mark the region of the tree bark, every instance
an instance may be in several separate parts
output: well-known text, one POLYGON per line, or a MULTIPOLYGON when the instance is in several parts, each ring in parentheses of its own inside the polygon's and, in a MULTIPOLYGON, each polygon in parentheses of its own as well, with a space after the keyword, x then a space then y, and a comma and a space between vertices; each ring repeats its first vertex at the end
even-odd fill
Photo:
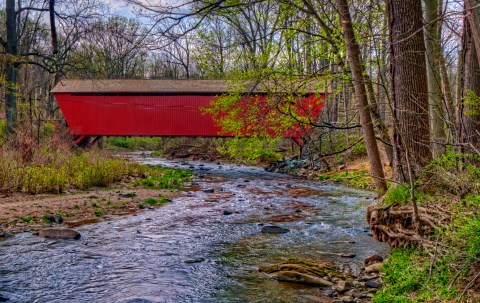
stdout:
POLYGON ((347 0, 336 0, 337 7, 340 17, 343 33, 346 41, 347 49, 347 53, 351 70, 352 78, 354 87, 356 106, 358 110, 368 156, 371 168, 371 172, 376 188, 380 195, 386 192, 387 188, 382 164, 376 140, 370 111, 367 96, 365 85, 365 80, 363 74, 363 68, 361 60, 359 46, 356 40, 350 15, 347 0))
POLYGON ((446 136, 444 127, 445 125, 443 117, 443 102, 441 86, 440 65, 440 58, 442 50, 440 43, 440 22, 438 12, 439 0, 424 0, 425 6, 425 19, 426 23, 425 32, 425 40, 427 55, 427 60, 428 64, 427 69, 429 105, 431 121, 432 141, 432 153, 435 158, 442 155, 445 151, 446 136))
POLYGON ((375 125, 378 130, 381 140, 383 143, 386 155, 388 159, 390 166, 393 161, 393 146, 391 142, 387 126, 384 119, 383 120, 380 114, 380 110, 377 98, 374 91, 372 81, 368 74, 365 74, 364 79, 365 77, 366 84, 365 82, 370 108, 371 114, 375 125))
MULTIPOLYGON (((472 22, 468 18, 464 25, 463 42, 462 52, 463 62, 462 96, 459 103, 459 124, 458 128, 459 134, 459 143, 463 145, 462 152, 469 152, 469 145, 478 146, 479 142, 480 122, 480 115, 469 114, 468 111, 472 109, 471 105, 465 104, 465 99, 468 95, 471 92, 480 97, 480 67, 477 49, 472 28, 472 22)), ((472 13, 467 10, 466 14, 472 13)))
POLYGON ((55 0, 49 0, 49 16, 50 24, 51 40, 52 52, 54 55, 58 53, 58 40, 55 22, 55 0))
POLYGON ((389 23, 392 93, 394 128, 394 142, 395 146, 394 159, 394 179, 399 182, 409 182, 416 178, 421 170, 432 158, 430 150, 430 135, 428 95, 424 37, 423 32, 422 11, 421 2, 417 0, 387 0, 389 23))
POLYGON ((17 40, 17 26, 15 6, 15 0, 6 0, 6 51, 7 55, 6 74, 6 79, 7 85, 5 93, 5 109, 7 124, 7 133, 12 134, 16 128, 17 120, 17 99, 16 92, 18 67, 16 62, 18 53, 17 40))

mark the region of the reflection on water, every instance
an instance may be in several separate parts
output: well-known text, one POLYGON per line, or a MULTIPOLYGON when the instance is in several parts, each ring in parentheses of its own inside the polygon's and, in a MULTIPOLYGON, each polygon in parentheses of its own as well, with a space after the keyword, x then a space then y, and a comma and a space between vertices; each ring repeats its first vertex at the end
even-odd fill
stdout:
POLYGON ((386 247, 369 236, 364 214, 365 206, 372 202, 372 194, 335 186, 320 185, 310 181, 265 172, 260 168, 192 162, 186 163, 146 158, 140 158, 146 163, 187 168, 193 166, 196 173, 200 175, 194 182, 195 186, 185 189, 188 194, 163 207, 144 211, 134 216, 120 217, 113 220, 77 228, 83 237, 77 241, 58 241, 24 234, 0 243, 0 295, 10 298, 10 302, 250 302, 313 302, 311 298, 324 293, 320 288, 304 287, 278 283, 258 272, 258 267, 282 261, 292 257, 312 259, 319 258, 331 258, 339 265, 355 272, 367 255, 386 253, 386 247), (261 234, 261 227, 269 222, 289 229, 287 234, 261 234), (336 259, 332 253, 355 253, 357 258, 346 260, 336 259), (208 194, 198 190, 215 187, 217 192, 208 194), (224 210, 234 213, 224 216, 224 210))

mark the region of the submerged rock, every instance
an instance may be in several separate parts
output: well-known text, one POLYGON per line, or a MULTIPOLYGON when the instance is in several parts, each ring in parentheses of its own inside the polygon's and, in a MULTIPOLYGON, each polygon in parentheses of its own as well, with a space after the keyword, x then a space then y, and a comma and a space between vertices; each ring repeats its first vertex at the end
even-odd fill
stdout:
POLYGON ((287 233, 291 231, 288 229, 273 225, 268 225, 270 226, 264 226, 261 230, 262 233, 278 234, 287 233))
POLYGON ((45 229, 44 229, 39 232, 39 236, 58 239, 73 239, 77 240, 81 237, 80 233, 72 229, 66 228, 47 228, 45 229))
POLYGON ((197 258, 195 259, 190 259, 184 260, 184 263, 188 264, 199 263, 200 263, 206 260, 205 258, 197 258))

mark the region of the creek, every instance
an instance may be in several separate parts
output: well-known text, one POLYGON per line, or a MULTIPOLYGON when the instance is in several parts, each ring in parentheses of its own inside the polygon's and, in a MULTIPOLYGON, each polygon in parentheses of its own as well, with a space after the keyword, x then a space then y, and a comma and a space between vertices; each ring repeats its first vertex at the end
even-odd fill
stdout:
POLYGON ((387 247, 369 236, 370 231, 365 219, 365 208, 374 201, 374 193, 320 183, 290 176, 266 172, 261 168, 235 165, 182 161, 173 161, 137 156, 138 161, 149 164, 192 169, 196 175, 192 183, 182 190, 183 195, 165 206, 142 211, 135 215, 115 218, 106 221, 77 228, 82 236, 80 240, 52 240, 24 233, 0 242, 0 295, 14 302, 115 302, 128 303, 178 302, 316 302, 311 298, 321 296, 326 290, 319 288, 279 282, 258 271, 259 267, 281 262, 291 258, 332 260, 341 270, 357 273, 367 256, 375 254, 383 256, 387 255, 387 247), (273 224, 291 230, 283 234, 261 233, 262 226, 273 224), (337 253, 351 253, 357 256, 352 259, 340 258, 337 253))

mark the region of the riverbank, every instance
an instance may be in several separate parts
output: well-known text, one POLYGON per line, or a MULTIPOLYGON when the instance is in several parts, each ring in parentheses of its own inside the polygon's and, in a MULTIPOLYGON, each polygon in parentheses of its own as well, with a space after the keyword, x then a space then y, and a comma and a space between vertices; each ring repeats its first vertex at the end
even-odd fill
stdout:
POLYGON ((77 227, 86 224, 96 223, 104 220, 108 220, 115 216, 131 215, 147 208, 159 207, 179 195, 178 191, 163 189, 151 189, 134 186, 136 180, 132 178, 131 182, 119 182, 107 188, 95 188, 83 191, 73 191, 60 194, 43 194, 33 195, 21 193, 14 193, 0 198, 0 237, 21 232, 33 232, 45 228, 55 226, 77 227))
POLYGON ((164 205, 179 194, 177 189, 191 179, 191 171, 156 167, 144 165, 118 157, 113 157, 110 153, 93 149, 87 151, 67 148, 61 145, 55 147, 47 145, 24 154, 16 152, 14 148, 7 146, 0 150, 0 240, 12 234, 27 231, 33 231, 52 226, 78 226, 101 221, 111 217, 136 213, 142 209, 164 205))

